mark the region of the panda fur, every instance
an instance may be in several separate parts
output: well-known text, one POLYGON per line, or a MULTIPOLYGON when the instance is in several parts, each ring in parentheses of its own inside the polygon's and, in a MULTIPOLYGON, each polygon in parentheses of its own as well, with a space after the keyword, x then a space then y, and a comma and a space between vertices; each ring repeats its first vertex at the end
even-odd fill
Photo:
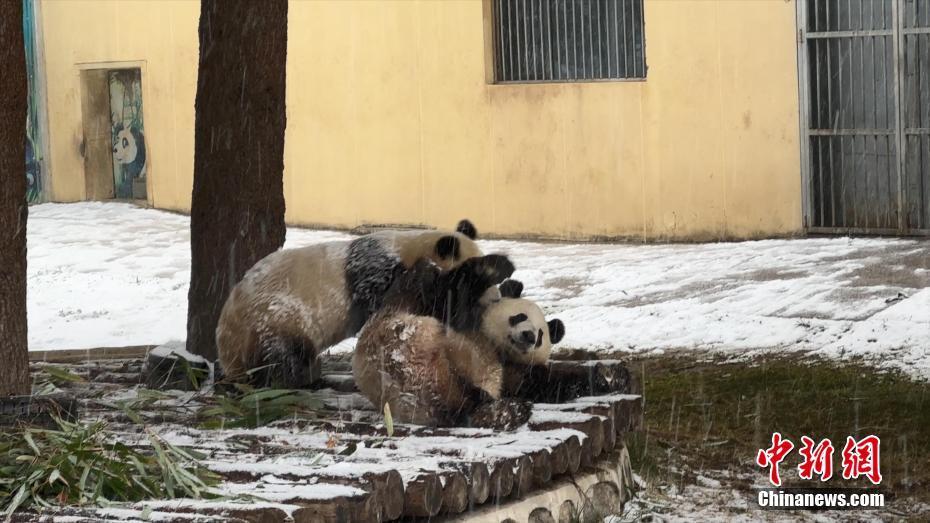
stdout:
POLYGON ((378 310, 398 267, 412 267, 417 260, 429 260, 440 271, 453 269, 469 259, 483 254, 475 242, 477 231, 469 220, 462 220, 454 232, 432 231, 380 231, 348 241, 327 242, 296 249, 281 250, 267 256, 250 269, 231 292, 221 312, 216 333, 219 360, 225 376, 231 381, 248 381, 256 385, 298 388, 309 386, 320 376, 315 357, 320 351, 356 334, 371 315, 378 310))
POLYGON ((395 419, 402 422, 444 426, 462 424, 470 419, 473 424, 501 429, 511 429, 527 421, 530 411, 529 405, 500 399, 509 396, 505 387, 505 366, 512 357, 526 362, 547 359, 552 344, 560 341, 565 328, 560 320, 545 321, 542 311, 533 301, 505 297, 494 287, 483 290, 479 286, 470 292, 482 295, 473 305, 480 322, 469 324, 467 330, 455 330, 436 317, 418 314, 416 310, 387 304, 365 327, 360 335, 353 361, 353 370, 357 387, 378 408, 388 404, 395 419))

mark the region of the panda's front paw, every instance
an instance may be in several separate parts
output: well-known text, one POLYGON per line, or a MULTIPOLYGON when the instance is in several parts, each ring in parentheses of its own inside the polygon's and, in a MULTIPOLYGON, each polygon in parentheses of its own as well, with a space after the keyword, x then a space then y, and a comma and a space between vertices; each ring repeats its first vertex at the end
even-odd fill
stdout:
POLYGON ((523 283, 517 280, 509 279, 500 284, 499 291, 501 296, 507 298, 520 298, 524 287, 523 283))
POLYGON ((514 265, 506 255, 498 254, 491 254, 477 259, 479 273, 490 281, 494 285, 498 285, 512 275, 516 269, 514 265))

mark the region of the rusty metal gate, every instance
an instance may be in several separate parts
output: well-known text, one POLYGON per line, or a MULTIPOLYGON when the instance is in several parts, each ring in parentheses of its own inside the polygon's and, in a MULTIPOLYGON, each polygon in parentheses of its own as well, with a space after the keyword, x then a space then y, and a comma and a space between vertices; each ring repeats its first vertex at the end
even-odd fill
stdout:
POLYGON ((930 0, 798 0, 800 81, 803 143, 802 150, 803 193, 805 225, 811 232, 895 234, 930 234, 930 0))

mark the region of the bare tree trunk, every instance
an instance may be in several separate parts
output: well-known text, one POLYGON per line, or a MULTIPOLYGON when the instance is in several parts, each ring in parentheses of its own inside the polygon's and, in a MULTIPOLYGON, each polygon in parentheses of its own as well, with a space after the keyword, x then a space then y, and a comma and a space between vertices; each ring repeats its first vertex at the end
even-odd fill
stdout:
POLYGON ((6 1, 0 10, 0 397, 29 393, 26 287, 26 223, 28 211, 26 201, 25 145, 26 135, 27 87, 22 10, 22 1, 6 1))
POLYGON ((201 4, 199 74, 196 101, 194 181, 191 208, 191 239, 192 263, 187 332, 187 350, 212 360, 216 358, 215 332, 220 311, 231 289, 254 263, 283 245, 285 235, 283 183, 283 152, 286 121, 285 90, 288 0, 203 0, 201 4))

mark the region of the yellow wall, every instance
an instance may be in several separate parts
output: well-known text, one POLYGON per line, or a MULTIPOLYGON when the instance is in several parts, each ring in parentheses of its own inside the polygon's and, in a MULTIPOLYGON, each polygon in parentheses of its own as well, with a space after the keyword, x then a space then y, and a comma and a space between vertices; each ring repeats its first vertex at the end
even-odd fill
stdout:
POLYGON ((51 198, 57 201, 72 201, 85 199, 84 167, 80 149, 82 138, 80 70, 91 67, 116 68, 124 66, 141 67, 142 75, 144 126, 147 152, 148 194, 150 202, 159 207, 180 210, 189 210, 192 183, 194 124, 194 101, 197 77, 199 3, 185 1, 43 0, 41 6, 46 65, 51 167, 51 198))
MULTIPOLYGON (((794 3, 781 0, 645 0, 647 81, 493 86, 486 81, 484 4, 481 0, 291 1, 289 27, 285 192, 288 222, 349 227, 367 223, 416 223, 448 227, 464 216, 471 218, 484 233, 562 237, 619 236, 692 239, 781 235, 801 230, 798 111, 794 3)), ((193 159, 193 103, 196 85, 198 4, 155 0, 132 2, 44 0, 54 199, 82 199, 80 140, 80 94, 76 63, 144 59, 143 82, 151 199, 157 207, 183 210, 189 206, 193 159)))

